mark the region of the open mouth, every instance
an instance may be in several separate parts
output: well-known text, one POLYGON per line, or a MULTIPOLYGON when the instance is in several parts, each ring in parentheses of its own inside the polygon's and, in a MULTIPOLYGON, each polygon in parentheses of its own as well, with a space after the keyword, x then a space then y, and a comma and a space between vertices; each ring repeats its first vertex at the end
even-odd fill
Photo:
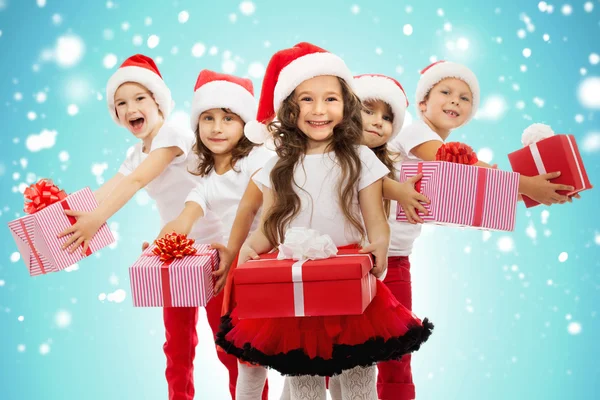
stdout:
POLYGON ((333 121, 307 121, 307 122, 311 127, 320 128, 324 127, 330 124, 333 121))
POLYGON ((453 118, 455 118, 459 116, 460 114, 452 110, 444 110, 444 113, 453 118))
POLYGON ((144 118, 136 118, 138 119, 133 119, 129 121, 130 126, 132 127, 134 131, 139 131, 143 127, 145 120, 144 118))

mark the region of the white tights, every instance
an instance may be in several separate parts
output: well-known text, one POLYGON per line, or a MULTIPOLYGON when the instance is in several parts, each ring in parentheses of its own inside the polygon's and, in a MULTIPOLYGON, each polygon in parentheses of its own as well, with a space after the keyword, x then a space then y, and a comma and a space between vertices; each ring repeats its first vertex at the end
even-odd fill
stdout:
MULTIPOLYGON (((341 375, 329 378, 329 388, 331 396, 333 400, 377 400, 376 381, 376 366, 366 368, 358 367, 344 371, 341 375)), ((326 400, 326 395, 325 378, 317 376, 310 376, 306 375, 297 377, 286 377, 281 400, 326 400)))
POLYGON ((266 368, 258 366, 252 366, 238 362, 238 376, 236 388, 236 400, 261 400, 264 387, 267 377, 267 372, 266 368))

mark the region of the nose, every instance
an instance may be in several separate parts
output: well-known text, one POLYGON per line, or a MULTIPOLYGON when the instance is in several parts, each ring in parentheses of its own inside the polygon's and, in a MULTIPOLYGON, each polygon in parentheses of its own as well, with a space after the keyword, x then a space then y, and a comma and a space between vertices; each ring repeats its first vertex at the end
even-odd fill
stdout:
POLYGON ((382 116, 378 113, 377 113, 373 115, 372 125, 379 128, 382 127, 383 121, 383 120, 382 116))
POLYGON ((312 112, 317 115, 321 115, 324 114, 326 105, 325 104, 323 101, 319 100, 315 101, 314 103, 312 112))
POLYGON ((213 124, 212 130, 214 133, 218 133, 222 132, 222 128, 221 123, 219 120, 215 120, 213 124))

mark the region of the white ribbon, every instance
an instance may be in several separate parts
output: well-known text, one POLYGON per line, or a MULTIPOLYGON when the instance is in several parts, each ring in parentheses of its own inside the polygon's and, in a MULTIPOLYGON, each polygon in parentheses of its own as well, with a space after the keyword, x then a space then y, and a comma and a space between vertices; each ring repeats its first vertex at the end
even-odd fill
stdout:
POLYGON ((585 189, 586 187, 585 182, 582 171, 581 166, 577 157, 577 155, 574 148, 572 136, 567 135, 567 139, 569 143, 571 151, 572 154, 576 164, 581 183, 582 187, 585 189))
POLYGON ((529 145, 530 151, 539 174, 541 175, 547 173, 542 159, 538 148, 536 143, 533 143, 529 145))

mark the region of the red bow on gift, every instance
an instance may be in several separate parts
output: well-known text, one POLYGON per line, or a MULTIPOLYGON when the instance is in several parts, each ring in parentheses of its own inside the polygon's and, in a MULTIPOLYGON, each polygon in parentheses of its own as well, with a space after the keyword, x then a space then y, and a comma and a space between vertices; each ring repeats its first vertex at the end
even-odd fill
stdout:
POLYGON ((160 261, 165 262, 169 262, 177 258, 182 258, 185 256, 197 254, 197 249, 192 246, 195 241, 192 239, 188 239, 186 235, 182 234, 172 233, 173 234, 168 234, 163 238, 156 240, 156 246, 153 250, 154 254, 160 257, 160 261))
POLYGON ((32 214, 41 210, 53 204, 62 200, 67 197, 66 192, 60 189, 49 179, 41 179, 36 183, 31 185, 25 189, 24 194, 25 199, 24 212, 28 214, 32 214))
POLYGON ((438 150, 436 154, 436 161, 444 161, 468 165, 472 165, 477 163, 478 159, 476 154, 471 147, 463 143, 457 142, 450 142, 442 145, 438 150))

